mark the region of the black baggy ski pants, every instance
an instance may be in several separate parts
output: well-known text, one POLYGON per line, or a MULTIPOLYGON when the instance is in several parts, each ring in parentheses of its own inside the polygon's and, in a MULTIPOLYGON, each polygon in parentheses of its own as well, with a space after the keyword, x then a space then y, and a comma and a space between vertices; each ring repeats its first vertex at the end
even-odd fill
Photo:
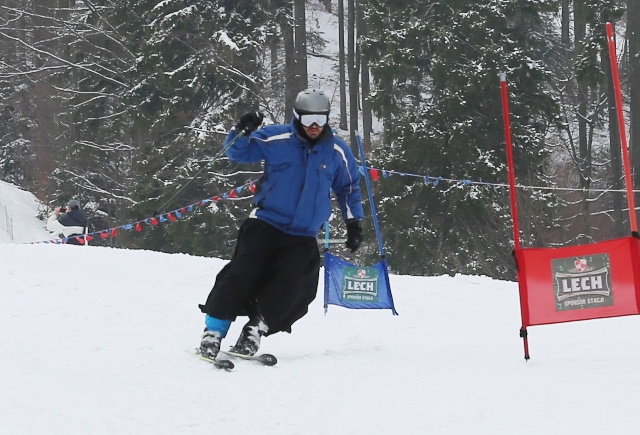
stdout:
POLYGON ((258 314, 262 316, 269 328, 268 335, 282 331, 291 332, 291 325, 308 312, 308 306, 316 297, 319 277, 320 257, 316 237, 290 236, 267 223, 256 218, 249 218, 241 225, 233 258, 219 273, 205 304, 199 306, 202 312, 219 319, 234 320, 238 316, 258 314))

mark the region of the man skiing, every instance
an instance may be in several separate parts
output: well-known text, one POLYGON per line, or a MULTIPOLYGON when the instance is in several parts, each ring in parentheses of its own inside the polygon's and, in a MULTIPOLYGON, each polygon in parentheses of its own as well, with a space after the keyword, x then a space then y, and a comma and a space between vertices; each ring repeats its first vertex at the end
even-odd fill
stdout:
POLYGON ((259 350, 261 337, 283 331, 290 332, 292 324, 305 315, 317 292, 320 264, 320 258, 316 237, 319 230, 332 213, 331 190, 335 195, 348 231, 346 245, 354 253, 362 242, 361 222, 363 211, 357 163, 349 147, 333 134, 328 124, 330 100, 321 90, 309 89, 299 93, 294 103, 294 116, 290 124, 260 127, 263 121, 262 113, 253 112, 243 115, 227 137, 226 144, 233 143, 226 152, 230 160, 243 163, 264 162, 264 172, 257 184, 253 203, 255 207, 240 228, 233 258, 219 273, 205 304, 199 306, 205 317, 205 329, 199 350, 201 354, 212 359, 218 355, 221 341, 237 316, 248 316, 249 320, 231 351, 252 356, 259 350))

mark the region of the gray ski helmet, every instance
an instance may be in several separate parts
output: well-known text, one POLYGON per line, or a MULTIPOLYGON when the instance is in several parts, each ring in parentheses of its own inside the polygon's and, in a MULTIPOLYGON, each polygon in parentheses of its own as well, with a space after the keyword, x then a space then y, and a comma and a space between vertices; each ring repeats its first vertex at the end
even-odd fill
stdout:
POLYGON ((299 114, 312 113, 318 113, 329 114, 330 110, 330 103, 329 99, 322 90, 311 89, 307 89, 300 92, 297 96, 294 103, 294 111, 299 114))
POLYGON ((72 199, 68 201, 67 206, 72 209, 75 207, 80 207, 80 204, 78 200, 72 199))

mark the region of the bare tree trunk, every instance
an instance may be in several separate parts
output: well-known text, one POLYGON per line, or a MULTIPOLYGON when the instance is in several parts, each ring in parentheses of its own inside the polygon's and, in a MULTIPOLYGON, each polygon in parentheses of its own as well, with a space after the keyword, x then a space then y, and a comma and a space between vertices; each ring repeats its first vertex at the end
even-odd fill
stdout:
MULTIPOLYGON (((578 93, 577 97, 578 105, 578 128, 580 183, 583 192, 582 205, 582 218, 585 224, 582 228, 587 228, 587 221, 589 213, 589 203, 588 201, 591 178, 591 157, 589 147, 587 128, 587 116, 588 98, 589 86, 582 80, 578 80, 578 93)), ((574 45, 576 54, 582 53, 584 46, 584 39, 586 35, 586 22, 587 18, 583 0, 574 0, 574 23, 575 41, 574 45)))
MULTIPOLYGON (((363 54, 360 48, 358 57, 361 67, 361 83, 362 93, 361 97, 362 105, 362 110, 363 134, 362 139, 365 152, 369 153, 371 149, 372 115, 372 110, 371 105, 368 99, 370 92, 370 82, 368 58, 363 54)), ((366 25, 362 8, 358 8, 357 13, 357 25, 359 37, 364 37, 367 33, 366 25)))
POLYGON ((391 125, 392 120, 391 111, 392 111, 391 106, 393 99, 393 78, 387 76, 382 79, 382 87, 383 91, 387 97, 387 103, 382 110, 383 110, 383 143, 385 147, 390 147, 392 143, 391 139, 391 135, 389 132, 391 125))
MULTIPOLYGON (((49 72, 44 71, 37 74, 35 82, 30 85, 29 96, 30 107, 33 111, 32 118, 37 123, 37 128, 32 130, 30 137, 34 145, 35 157, 33 172, 33 179, 39 187, 45 188, 51 184, 50 175, 56 168, 59 162, 53 160, 56 154, 53 150, 58 149, 63 145, 59 142, 60 132, 57 117, 68 110, 67 104, 61 103, 60 99, 52 98, 55 94, 55 89, 49 84, 55 81, 50 76, 49 72)), ((70 5, 67 1, 59 2, 55 0, 43 0, 31 4, 31 11, 36 15, 30 18, 30 25, 31 44, 52 53, 59 53, 63 48, 56 41, 55 27, 50 17, 65 18, 61 11, 67 11, 66 15, 70 13, 70 5)), ((51 58, 35 56, 32 52, 35 66, 39 68, 56 64, 51 58)), ((70 135, 74 135, 73 128, 70 135)))
POLYGON ((561 11, 561 41, 566 50, 569 50, 571 45, 570 34, 570 15, 571 13, 569 5, 571 0, 562 0, 561 11))
POLYGON ((278 40, 276 37, 272 37, 269 42, 270 58, 270 86, 274 91, 278 85, 279 81, 278 66, 278 40))
POLYGON ((348 0, 348 31, 347 58, 349 81, 349 121, 351 147, 355 154, 358 154, 356 138, 356 132, 358 129, 358 91, 359 85, 357 63, 356 42, 356 0, 348 0))
POLYGON ((283 32, 283 36, 285 57, 285 102, 284 123, 288 123, 293 113, 293 104, 297 93, 294 64, 294 56, 289 55, 294 52, 294 30, 291 21, 293 3, 287 1, 287 8, 286 13, 283 13, 281 27, 283 32))
POLYGON ((305 0, 294 0, 295 27, 294 36, 294 53, 296 88, 296 93, 308 88, 307 55, 306 30, 306 23, 305 0))
POLYGON ((344 29, 345 25, 344 20, 344 0, 338 0, 338 15, 339 57, 339 74, 340 106, 340 115, 339 128, 343 130, 348 130, 347 119, 347 108, 345 62, 345 47, 344 29))
MULTIPOLYGON (((614 190, 622 190, 624 186, 622 183, 622 165, 621 144, 617 122, 617 116, 615 98, 615 92, 612 77, 609 54, 607 45, 603 44, 601 55, 602 70, 605 72, 603 88, 606 92, 607 96, 607 107, 609 123, 608 127, 609 133, 610 149, 611 171, 611 185, 614 190)), ((614 222, 613 229, 613 237, 621 237, 625 235, 625 230, 623 225, 624 219, 623 206, 624 208, 624 194, 621 192, 614 192, 612 198, 612 217, 614 222)))

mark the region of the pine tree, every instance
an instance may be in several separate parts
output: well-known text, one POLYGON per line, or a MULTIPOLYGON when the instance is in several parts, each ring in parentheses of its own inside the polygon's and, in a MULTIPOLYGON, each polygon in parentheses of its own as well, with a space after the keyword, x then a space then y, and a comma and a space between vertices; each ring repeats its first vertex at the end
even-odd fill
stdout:
MULTIPOLYGON (((462 183, 432 182, 439 177, 457 180, 471 180, 504 183, 507 175, 498 76, 498 72, 506 72, 511 85, 512 132, 516 151, 516 169, 520 181, 540 180, 546 156, 544 134, 557 116, 556 103, 544 88, 548 76, 543 64, 544 40, 540 39, 541 15, 554 7, 548 2, 439 2, 417 4, 397 2, 370 3, 367 48, 371 53, 371 69, 379 91, 373 98, 375 110, 384 118, 386 132, 393 146, 381 149, 376 159, 381 165, 394 167, 403 172, 432 176, 428 183, 410 178, 389 178, 381 186, 380 196, 386 198, 381 210, 384 221, 393 221, 393 230, 386 226, 390 265, 400 272, 425 273, 485 273, 498 277, 513 277, 514 265, 510 255, 511 235, 507 192, 462 183)), ((531 242, 544 227, 544 197, 526 198, 536 203, 527 206, 542 211, 543 217, 527 227, 526 239, 531 242)))
MULTIPOLYGON (((223 175, 235 167, 220 159, 171 202, 166 202, 223 148, 224 132, 241 113, 255 108, 261 86, 259 50, 265 42, 265 2, 241 1, 176 1, 145 2, 149 7, 145 15, 147 32, 140 47, 140 54, 133 75, 138 78, 127 97, 136 111, 132 127, 140 136, 139 148, 134 158, 134 170, 136 177, 134 198, 136 202, 131 214, 142 220, 156 213, 168 212, 184 205, 225 192, 246 182, 246 173, 231 178, 223 175)), ((191 248, 202 245, 198 240, 211 238, 218 229, 238 225, 228 214, 218 213, 212 217, 192 214, 185 218, 194 221, 178 227, 159 226, 132 237, 131 243, 153 249, 197 253, 191 248)), ((230 255, 229 247, 223 243, 208 249, 208 254, 230 255)), ((235 208, 232 202, 226 205, 234 214, 235 208)))

